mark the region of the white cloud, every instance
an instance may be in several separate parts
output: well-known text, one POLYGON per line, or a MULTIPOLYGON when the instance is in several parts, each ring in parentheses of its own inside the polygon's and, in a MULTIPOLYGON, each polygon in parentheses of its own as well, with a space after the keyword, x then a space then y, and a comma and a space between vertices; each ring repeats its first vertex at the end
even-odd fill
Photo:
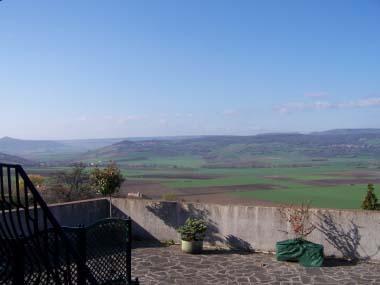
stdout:
POLYGON ((312 107, 317 110, 322 110, 327 109, 334 108, 334 105, 328 102, 321 101, 317 101, 312 104, 312 107))
POLYGON ((368 98, 355 101, 351 101, 340 104, 339 105, 340 108, 363 108, 367 107, 380 106, 380 97, 371 97, 373 98, 368 98))
POLYGON ((311 103, 299 102, 291 102, 280 105, 274 108, 276 111, 284 114, 291 113, 299 111, 316 110, 337 109, 347 109, 360 108, 375 107, 380 106, 380 97, 372 97, 368 98, 350 101, 344 102, 333 103, 326 101, 316 101, 311 103))
POLYGON ((296 111, 300 111, 304 110, 308 108, 308 104, 301 102, 290 102, 276 107, 275 110, 281 113, 288 113, 296 111))
POLYGON ((147 116, 137 115, 124 115, 126 116, 121 115, 119 116, 111 115, 91 116, 83 115, 76 118, 75 121, 83 123, 94 124, 98 124, 102 122, 102 121, 108 124, 126 124, 135 121, 139 121, 143 120, 147 118, 147 116))

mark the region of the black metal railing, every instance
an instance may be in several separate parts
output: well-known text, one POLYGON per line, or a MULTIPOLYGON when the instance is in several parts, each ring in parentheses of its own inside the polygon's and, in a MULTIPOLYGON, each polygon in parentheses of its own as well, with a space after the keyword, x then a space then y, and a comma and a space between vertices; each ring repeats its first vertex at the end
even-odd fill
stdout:
MULTIPOLYGON (((115 280, 117 274, 123 277, 124 283, 131 284, 130 268, 131 264, 130 259, 130 221, 124 222, 128 229, 121 228, 121 222, 114 222, 114 234, 116 228, 122 231, 121 235, 127 234, 128 243, 125 248, 126 258, 125 267, 112 276, 101 268, 93 266, 91 262, 97 259, 101 261, 100 256, 89 259, 87 254, 93 251, 88 249, 84 255, 80 245, 83 241, 82 230, 88 237, 87 231, 98 232, 99 244, 101 237, 99 233, 103 231, 103 237, 108 237, 104 233, 105 225, 111 225, 110 220, 97 230, 92 226, 87 229, 83 228, 75 230, 61 227, 49 209, 47 205, 21 166, 17 165, 0 163, 0 284, 100 284, 115 280), (72 237, 74 232, 77 237, 79 243, 73 242, 72 237)), ((86 249, 97 244, 86 238, 86 249)), ((104 250, 103 254, 108 255, 109 251, 104 250)), ((110 260, 115 257, 109 256, 110 260)), ((107 230, 112 230, 109 226, 107 230)))
POLYGON ((63 230, 74 247, 83 258, 77 266, 80 271, 83 268, 87 267, 96 280, 98 284, 111 283, 115 284, 120 282, 138 284, 137 279, 132 282, 131 273, 131 222, 130 218, 125 219, 113 218, 107 218, 99 221, 87 227, 82 226, 76 227, 63 227, 63 230))

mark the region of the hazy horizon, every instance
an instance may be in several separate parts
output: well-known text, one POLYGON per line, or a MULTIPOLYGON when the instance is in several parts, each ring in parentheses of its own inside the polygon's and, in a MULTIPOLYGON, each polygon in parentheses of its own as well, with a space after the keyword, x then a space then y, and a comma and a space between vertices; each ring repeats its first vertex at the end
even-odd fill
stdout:
POLYGON ((187 138, 196 137, 219 136, 250 136, 270 134, 303 134, 305 135, 322 132, 342 130, 352 130, 350 131, 359 130, 380 130, 380 128, 340 128, 336 129, 328 129, 317 131, 304 132, 294 131, 288 131, 290 132, 282 131, 273 131, 261 132, 254 134, 241 135, 237 134, 233 135, 223 134, 215 134, 181 135, 171 135, 167 136, 163 135, 153 136, 143 136, 109 137, 97 137, 75 138, 31 138, 13 137, 5 135, 6 136, 0 136, 0 140, 8 138, 8 139, 27 140, 34 140, 39 141, 37 140, 66 141, 74 141, 79 140, 77 141, 84 140, 82 141, 91 140, 118 140, 129 139, 133 140, 134 139, 138 140, 143 139, 153 139, 176 138, 187 138))
POLYGON ((76 139, 175 136, 224 135, 251 135, 270 132, 297 132, 306 133, 331 129, 352 128, 380 128, 380 38, 377 31, 380 26, 380 2, 375 0, 355 1, 261 1, 194 1, 184 2, 172 0, 152 1, 72 1, 54 2, 42 0, 38 1, 0 1, 0 36, 3 42, 0 46, 0 94, 3 122, 0 126, 0 137, 7 136, 23 139, 76 139))

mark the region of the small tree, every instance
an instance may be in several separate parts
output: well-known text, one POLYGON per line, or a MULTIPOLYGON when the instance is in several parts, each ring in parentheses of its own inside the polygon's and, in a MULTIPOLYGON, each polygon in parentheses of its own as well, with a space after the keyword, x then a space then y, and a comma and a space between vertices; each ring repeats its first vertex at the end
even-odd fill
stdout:
MULTIPOLYGON (((44 176, 31 174, 29 177, 30 180, 33 184, 37 190, 41 190, 41 189, 44 185, 45 181, 45 177, 44 176)), ((22 189, 23 189, 25 184, 23 179, 20 179, 19 182, 19 188, 22 189)))
POLYGON ((374 188, 373 184, 368 184, 368 188, 367 193, 362 203, 361 208, 365 210, 376 210, 380 208, 380 205, 378 204, 378 200, 374 192, 374 188))
POLYGON ((122 184, 124 180, 123 176, 119 168, 115 163, 111 163, 106 167, 102 169, 96 168, 92 171, 91 176, 93 184, 99 193, 100 193, 104 196, 109 196, 109 216, 112 217, 112 195, 118 191, 122 184))
POLYGON ((44 177, 40 175, 29 175, 29 177, 34 186, 38 189, 42 187, 45 181, 45 177, 44 177))
POLYGON ((298 206, 293 206, 293 205, 288 208, 284 208, 280 209, 280 213, 283 218, 290 224, 292 231, 296 239, 304 239, 315 230, 315 226, 311 221, 312 214, 310 210, 310 203, 300 205, 298 206))
POLYGON ((64 200, 71 200, 81 198, 86 195, 89 191, 90 187, 90 177, 85 165, 81 163, 77 163, 70 170, 66 171, 57 172, 50 181, 49 186, 50 189, 60 193, 64 198, 64 200))

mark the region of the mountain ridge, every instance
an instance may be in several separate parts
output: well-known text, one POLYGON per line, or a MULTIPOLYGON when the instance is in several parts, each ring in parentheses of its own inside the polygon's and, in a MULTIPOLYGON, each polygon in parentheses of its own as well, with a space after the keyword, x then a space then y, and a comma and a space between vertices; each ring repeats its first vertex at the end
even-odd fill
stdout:
POLYGON ((31 160, 23 158, 18 156, 10 155, 3 153, 0 152, 0 162, 5 163, 16 164, 20 164, 26 166, 33 166, 37 165, 37 163, 31 160))
POLYGON ((249 156, 275 154, 281 152, 290 152, 301 155, 306 155, 312 157, 323 157, 345 155, 378 155, 380 146, 380 129, 372 128, 363 129, 336 129, 319 132, 303 133, 292 132, 282 133, 276 132, 245 136, 227 135, 217 135, 195 136, 131 138, 64 140, 25 140, 8 137, 0 138, 0 153, 17 156, 27 159, 39 161, 47 156, 54 160, 68 160, 67 154, 71 155, 70 159, 86 160, 100 157, 110 159, 125 157, 129 158, 159 156, 196 155, 209 159, 213 157, 223 157, 222 153, 226 153, 230 156, 240 156, 242 160, 244 155, 249 156))
POLYGON ((312 158, 326 157, 359 156, 371 156, 380 157, 380 129, 376 130, 371 129, 370 131, 361 130, 349 131, 346 130, 342 131, 333 130, 327 133, 312 133, 308 134, 296 133, 280 133, 262 134, 250 136, 204 136, 196 138, 175 141, 171 140, 151 140, 133 141, 125 140, 112 145, 89 152, 84 155, 81 159, 91 159, 102 158, 107 159, 128 158, 132 159, 137 157, 141 158, 189 155, 200 156, 207 160, 224 159, 225 161, 229 157, 236 157, 241 160, 250 157, 291 153, 295 155, 306 156, 312 158))

